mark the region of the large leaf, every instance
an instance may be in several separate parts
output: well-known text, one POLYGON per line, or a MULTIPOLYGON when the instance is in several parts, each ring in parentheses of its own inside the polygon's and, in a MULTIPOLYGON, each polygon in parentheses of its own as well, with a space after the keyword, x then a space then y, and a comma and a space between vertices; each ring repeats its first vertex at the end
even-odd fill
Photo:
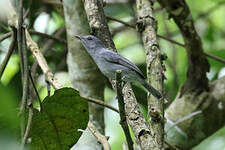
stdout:
POLYGON ((34 112, 32 126, 30 133, 31 141, 32 142, 28 144, 31 150, 67 150, 75 144, 81 135, 81 132, 78 131, 78 129, 85 129, 87 125, 89 119, 88 110, 88 106, 87 101, 83 100, 80 96, 78 92, 71 88, 61 88, 63 89, 56 90, 53 96, 47 97, 44 100, 42 104, 43 108, 41 112, 35 110, 34 112))

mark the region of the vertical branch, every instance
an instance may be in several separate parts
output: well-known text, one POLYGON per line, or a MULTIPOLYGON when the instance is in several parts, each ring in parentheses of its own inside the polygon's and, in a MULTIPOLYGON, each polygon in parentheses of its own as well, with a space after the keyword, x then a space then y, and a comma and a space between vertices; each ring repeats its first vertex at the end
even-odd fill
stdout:
POLYGON ((17 33, 18 47, 20 58, 20 64, 22 80, 23 90, 21 104, 20 108, 21 122, 21 131, 22 147, 24 146, 23 141, 25 126, 24 128, 25 122, 25 116, 24 116, 27 99, 28 91, 28 68, 27 57, 26 44, 25 31, 23 27, 23 0, 20 0, 19 3, 19 13, 18 24, 17 33))
POLYGON ((22 148, 20 149, 24 150, 23 149, 25 145, 30 131, 32 123, 33 113, 33 101, 30 97, 28 101, 28 107, 29 111, 28 114, 29 112, 28 119, 26 129, 24 135, 22 139, 22 148))
POLYGON ((28 89, 28 80, 29 82, 28 77, 28 61, 27 56, 26 41, 25 30, 23 27, 22 31, 23 35, 22 36, 23 41, 22 44, 23 44, 22 49, 23 50, 22 53, 23 67, 23 94, 21 103, 21 107, 20 109, 21 113, 23 113, 25 108, 26 104, 28 89))
POLYGON ((23 0, 19 0, 19 11, 18 16, 20 17, 18 17, 17 32, 18 48, 18 50, 20 58, 20 66, 22 77, 22 81, 23 79, 23 66, 24 66, 22 54, 23 55, 22 53, 23 49, 23 40, 22 38, 23 34, 22 32, 23 28, 22 30, 23 26, 22 28, 23 24, 23 0))
POLYGON ((121 70, 117 70, 116 73, 116 87, 118 102, 119 106, 120 122, 121 125, 123 129, 124 133, 126 137, 127 142, 129 150, 133 150, 134 149, 133 146, 133 142, 130 134, 129 129, 127 122, 125 110, 125 105, 122 92, 122 82, 121 75, 122 71, 121 70))
POLYGON ((8 51, 0 67, 0 80, 2 76, 6 66, 7 66, 7 64, 15 48, 17 37, 17 33, 15 32, 17 32, 15 28, 12 28, 12 40, 9 47, 8 51))
MULTIPOLYGON (((21 150, 23 150, 27 140, 29 133, 31 129, 32 121, 34 112, 33 107, 33 99, 32 101, 31 97, 29 97, 27 104, 29 110, 28 112, 28 116, 26 128, 24 135, 22 139, 21 150)), ((35 84, 32 77, 30 70, 28 70, 30 82, 33 87, 34 90, 37 96, 40 106, 40 110, 42 110, 42 104, 37 90, 35 86, 35 84)), ((31 88, 30 89, 31 91, 31 88)))
POLYGON ((23 93, 21 102, 20 111, 21 116, 22 114, 21 122, 22 138, 22 147, 25 143, 24 138, 24 136, 26 136, 24 132, 24 126, 25 110, 26 104, 27 106, 28 91, 29 85, 28 87, 29 80, 28 63, 27 56, 26 41, 25 30, 23 27, 22 32, 23 33, 22 36, 23 45, 22 49, 23 47, 22 55, 24 64, 23 69, 24 73, 23 71, 23 82, 22 80, 23 86, 23 93))
MULTIPOLYGON (((138 30, 142 33, 142 38, 146 52, 147 72, 148 81, 152 83, 150 84, 157 89, 157 90, 162 91, 163 87, 163 71, 162 62, 160 58, 160 52, 159 45, 157 41, 156 26, 157 26, 156 21, 153 16, 152 11, 151 3, 153 3, 152 1, 146 0, 138 0, 136 1, 137 5, 137 26, 138 30)), ((150 95, 148 95, 148 117, 150 117, 150 127, 152 135, 154 142, 151 142, 153 149, 154 150, 159 150, 163 149, 164 138, 164 109, 163 107, 164 103, 162 99, 158 100, 158 99, 150 95)))

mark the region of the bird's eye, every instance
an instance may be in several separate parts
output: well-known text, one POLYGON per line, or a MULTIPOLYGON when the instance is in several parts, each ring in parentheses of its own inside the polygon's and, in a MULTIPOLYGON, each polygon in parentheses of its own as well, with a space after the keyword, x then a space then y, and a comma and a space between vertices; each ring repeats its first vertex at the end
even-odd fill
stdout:
POLYGON ((92 38, 91 37, 87 37, 87 40, 92 40, 92 38))

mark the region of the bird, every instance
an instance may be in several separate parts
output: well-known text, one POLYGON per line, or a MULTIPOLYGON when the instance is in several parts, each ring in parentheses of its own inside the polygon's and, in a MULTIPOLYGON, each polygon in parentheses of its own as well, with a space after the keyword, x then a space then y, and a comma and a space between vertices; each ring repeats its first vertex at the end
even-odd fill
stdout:
POLYGON ((137 82, 141 83, 141 85, 145 87, 145 89, 149 92, 155 97, 159 99, 163 97, 162 96, 161 93, 148 83, 147 82, 145 77, 138 67, 136 65, 126 58, 115 52, 106 48, 103 43, 100 39, 92 35, 75 35, 74 37, 80 40, 82 44, 85 48, 88 53, 96 64, 101 72, 103 73, 103 75, 110 79, 115 80, 116 78, 116 71, 118 70, 122 70, 121 75, 122 81, 132 83, 137 82))

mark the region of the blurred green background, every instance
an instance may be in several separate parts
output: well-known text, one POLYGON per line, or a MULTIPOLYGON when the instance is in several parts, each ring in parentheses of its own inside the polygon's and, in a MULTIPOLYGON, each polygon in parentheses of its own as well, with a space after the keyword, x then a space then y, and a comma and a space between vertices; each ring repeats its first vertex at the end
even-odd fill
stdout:
MULTIPOLYGON (((224 17, 225 13, 225 1, 219 0, 187 0, 188 4, 195 22, 195 26, 201 38, 204 49, 204 51, 211 54, 225 59, 225 29, 224 27, 225 21, 224 17)), ((17 115, 22 92, 21 79, 19 67, 19 57, 17 53, 13 53, 1 79, 0 92, 0 145, 6 144, 3 140, 13 144, 16 148, 16 144, 19 121, 17 115), (11 136, 16 137, 9 140, 4 140, 11 136)), ((183 47, 173 44, 163 39, 159 39, 160 47, 162 51, 168 56, 168 60, 164 61, 166 68, 165 77, 166 75, 165 86, 166 94, 169 100, 173 100, 186 77, 187 59, 186 53, 183 47)), ((117 22, 108 20, 108 23, 117 49, 120 54, 135 63, 145 74, 145 52, 142 45, 139 33, 135 29, 127 27, 117 22)), ((26 5, 32 8, 26 20, 31 29, 49 34, 53 34, 65 25, 64 19, 57 10, 48 5, 44 6, 37 1, 30 5, 29 0, 26 5)), ((45 53, 45 56, 51 69, 56 73, 56 77, 66 86, 71 86, 67 73, 66 60, 66 46, 57 42, 53 45, 52 49, 45 53)), ((125 139, 121 128, 119 124, 119 115, 105 108, 105 113, 106 135, 110 137, 109 141, 113 150, 121 149, 121 145, 125 139)), ((154 4, 155 11, 154 14, 158 23, 158 34, 162 35, 182 43, 184 43, 176 25, 161 8, 158 3, 154 4)), ((105 14, 130 23, 135 25, 135 9, 132 4, 113 4, 105 6, 105 14)), ((224 127, 194 148, 194 150, 225 150, 225 127, 224 127)), ((207 75, 210 80, 215 80, 225 75, 225 65, 217 61, 208 58, 210 65, 210 71, 207 75)), ((37 72, 41 75, 36 78, 39 95, 43 101, 47 94, 46 84, 43 76, 39 68, 37 72)), ((145 103, 146 95, 143 90, 139 85, 134 85, 135 93, 142 109, 145 113, 145 103)), ((117 102, 114 100, 115 94, 110 88, 105 88, 105 101, 111 105, 117 107, 117 102)), ((9 38, 0 43, 0 64, 6 54, 11 39, 9 38)), ((41 46, 47 41, 37 35, 32 35, 33 39, 41 46)), ((4 24, 0 24, 0 37, 5 33, 9 31, 8 27, 4 24)), ((34 58, 30 54, 29 61, 30 66, 34 62, 34 58)), ((66 38, 65 33, 61 38, 66 38)), ((35 104, 36 108, 39 105, 35 104)))

